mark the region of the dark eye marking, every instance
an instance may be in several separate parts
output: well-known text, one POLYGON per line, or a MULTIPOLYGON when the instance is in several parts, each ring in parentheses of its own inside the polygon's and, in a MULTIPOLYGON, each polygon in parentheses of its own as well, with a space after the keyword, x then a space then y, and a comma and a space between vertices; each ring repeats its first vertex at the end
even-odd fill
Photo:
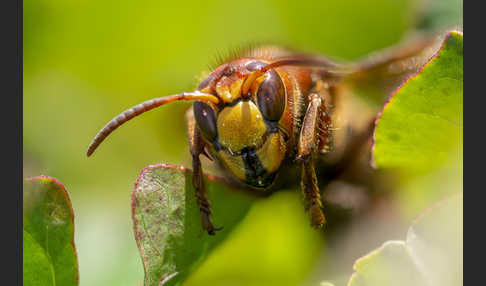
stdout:
POLYGON ((217 130, 216 117, 214 112, 212 108, 207 104, 199 101, 194 101, 194 112, 196 123, 197 123, 202 134, 208 141, 213 142, 217 139, 217 130))
POLYGON ((260 111, 265 119, 271 121, 276 121, 280 120, 284 110, 285 106, 285 92, 283 83, 279 75, 273 70, 269 70, 265 79, 260 85, 257 92, 257 101, 260 111))

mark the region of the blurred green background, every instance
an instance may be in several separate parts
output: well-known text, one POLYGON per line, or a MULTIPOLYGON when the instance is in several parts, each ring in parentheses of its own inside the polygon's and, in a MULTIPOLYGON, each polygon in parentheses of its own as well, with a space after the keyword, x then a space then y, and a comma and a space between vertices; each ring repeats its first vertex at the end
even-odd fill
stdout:
MULTIPOLYGON (((23 127, 24 177, 42 174, 56 177, 65 185, 71 197, 75 214, 75 235, 79 259, 81 285, 142 285, 143 268, 133 236, 130 207, 130 192, 139 173, 145 166, 161 162, 189 166, 190 161, 185 131, 184 112, 190 103, 176 103, 133 120, 111 135, 89 159, 84 155, 90 140, 105 123, 121 111, 146 99, 194 89, 197 84, 196 78, 212 64, 217 55, 247 43, 280 43, 334 57, 351 60, 396 43, 416 29, 429 29, 458 22, 462 13, 462 4, 451 1, 400 0, 258 1, 125 1, 25 0, 24 4, 23 54, 23 127)), ((318 262, 338 258, 326 256, 324 238, 310 229, 298 193, 273 197, 279 204, 263 201, 254 208, 239 230, 217 251, 187 283, 193 285, 211 284, 238 285, 292 285, 317 280, 309 277, 318 276, 318 262), (271 221, 287 220, 286 227, 271 221), (290 236, 290 225, 299 236, 290 236)), ((405 216, 410 218, 428 201, 415 192, 405 216)))

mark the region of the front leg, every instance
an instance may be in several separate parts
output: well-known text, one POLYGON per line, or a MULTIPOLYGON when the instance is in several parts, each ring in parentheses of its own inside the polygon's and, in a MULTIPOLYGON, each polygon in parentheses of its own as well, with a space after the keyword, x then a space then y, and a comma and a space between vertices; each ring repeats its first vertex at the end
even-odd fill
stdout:
POLYGON ((221 228, 215 228, 211 220, 211 208, 209 200, 206 193, 200 158, 200 154, 205 154, 204 151, 205 144, 202 139, 202 135, 197 127, 195 122, 192 107, 186 114, 188 136, 189 138, 190 152, 192 156, 193 174, 192 181, 198 206, 200 210, 202 227, 207 231, 209 235, 214 235, 216 231, 223 229, 221 228))
POLYGON ((302 177, 301 186, 304 197, 305 208, 309 211, 311 223, 312 227, 321 227, 325 224, 326 220, 322 210, 322 203, 320 197, 320 193, 316 176, 314 162, 314 156, 319 145, 317 141, 318 133, 319 120, 321 117, 322 108, 323 104, 322 99, 318 94, 313 93, 309 95, 310 102, 304 118, 298 144, 297 161, 302 165, 302 177))

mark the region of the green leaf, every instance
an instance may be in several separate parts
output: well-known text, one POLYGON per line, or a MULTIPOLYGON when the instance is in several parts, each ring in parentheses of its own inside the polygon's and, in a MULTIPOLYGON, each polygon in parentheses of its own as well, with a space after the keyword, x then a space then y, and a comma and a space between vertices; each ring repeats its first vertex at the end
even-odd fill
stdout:
POLYGON ((406 241, 387 241, 382 246, 356 261, 354 268, 355 272, 349 280, 348 286, 381 285, 415 285, 420 286, 439 285, 443 286, 462 285, 463 277, 463 226, 462 222, 463 204, 462 194, 458 194, 446 200, 442 201, 422 214, 409 228, 406 241))
POLYGON ((79 280, 77 256, 74 243, 74 216, 70 200, 64 187, 57 179, 44 176, 39 176, 25 180, 23 192, 23 280, 26 285, 78 285, 79 280))
POLYGON ((445 162, 458 147, 462 154, 462 136, 463 132, 462 121, 463 97, 463 34, 459 32, 450 32, 446 37, 440 49, 420 71, 405 82, 391 97, 388 103, 384 108, 378 121, 375 131, 374 162, 377 167, 392 168, 396 167, 416 171, 427 171, 445 162))
POLYGON ((216 227, 223 226, 223 230, 217 232, 215 236, 210 236, 202 229, 199 211, 195 198, 191 181, 192 173, 187 169, 164 164, 159 164, 145 168, 141 173, 135 185, 132 195, 132 214, 136 240, 141 254, 145 272, 145 285, 174 285, 181 282, 202 263, 211 251, 222 242, 247 213, 254 196, 231 189, 220 180, 214 177, 205 177, 207 194, 212 204, 213 216, 213 221, 216 227))
POLYGON ((326 229, 317 231, 310 226, 309 218, 302 204, 301 191, 293 189, 283 189, 275 192, 271 195, 254 201, 248 213, 224 242, 217 246, 204 262, 182 285, 191 286, 208 285, 217 286, 234 285, 236 280, 238 285, 253 286, 269 285, 290 286, 301 285, 309 276, 309 272, 314 269, 320 258, 325 257, 327 248, 325 237, 326 229))

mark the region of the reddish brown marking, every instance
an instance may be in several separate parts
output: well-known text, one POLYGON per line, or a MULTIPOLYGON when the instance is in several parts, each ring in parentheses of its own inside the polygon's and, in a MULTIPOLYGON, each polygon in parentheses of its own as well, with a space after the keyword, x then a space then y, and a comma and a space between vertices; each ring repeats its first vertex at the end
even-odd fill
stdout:
POLYGON ((215 69, 208 77, 201 82, 198 88, 199 90, 203 90, 205 89, 209 90, 213 90, 218 80, 224 75, 225 71, 225 70, 228 66, 228 64, 224 64, 215 69))
POLYGON ((323 58, 309 57, 301 57, 297 58, 285 58, 277 60, 266 66, 261 69, 263 73, 271 69, 282 66, 296 66, 315 67, 319 67, 326 68, 330 70, 338 68, 338 65, 328 60, 323 58))

